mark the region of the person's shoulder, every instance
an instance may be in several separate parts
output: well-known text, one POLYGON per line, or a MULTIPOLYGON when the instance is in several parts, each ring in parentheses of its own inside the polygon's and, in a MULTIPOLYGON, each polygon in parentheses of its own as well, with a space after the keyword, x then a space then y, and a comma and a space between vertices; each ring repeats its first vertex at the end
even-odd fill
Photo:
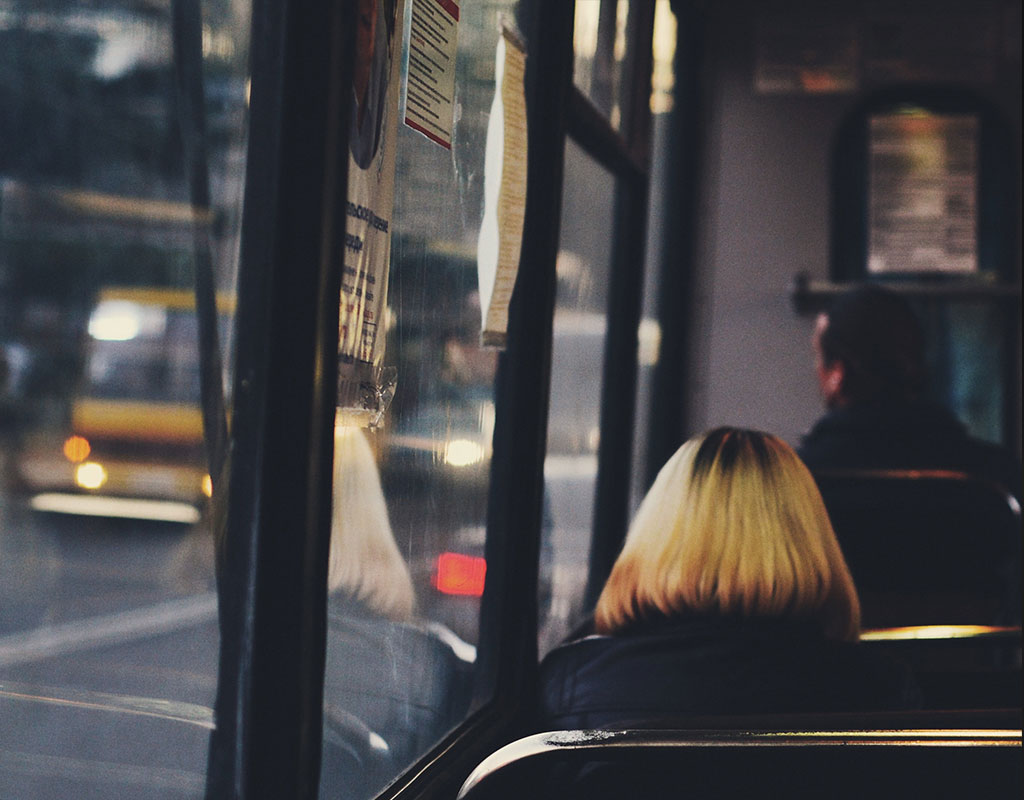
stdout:
POLYGON ((1008 448, 1002 444, 971 435, 963 425, 961 437, 950 442, 951 447, 949 468, 960 470, 973 477, 994 482, 1017 498, 1021 497, 1022 468, 1020 459, 1008 448))
POLYGON ((828 411, 816 421, 809 431, 802 437, 795 448, 798 455, 811 469, 849 468, 858 464, 863 458, 861 451, 864 445, 865 437, 877 429, 876 421, 867 419, 855 409, 843 408, 828 411))
POLYGON ((567 684, 573 684, 579 672, 594 662, 601 652, 611 641, 611 637, 593 635, 563 642, 547 653, 541 660, 539 668, 539 676, 541 691, 547 695, 562 695, 567 684))
POLYGON ((1013 463, 1020 464, 1019 460, 1007 447, 1002 444, 974 437, 967 437, 972 446, 994 460, 1005 463, 1013 463))
POLYGON ((994 481, 1016 496, 1021 497, 1021 461, 1005 447, 970 435, 965 425, 946 407, 930 401, 919 400, 847 407, 830 411, 820 418, 797 446, 796 452, 812 470, 851 469, 942 469, 962 471, 977 477, 994 481))
POLYGON ((542 660, 540 667, 542 682, 561 682, 572 676, 581 676, 591 680, 613 674, 621 678, 638 670, 653 669, 662 662, 678 659, 679 655, 692 649, 695 636, 708 627, 708 623, 702 620, 677 620, 659 619, 638 622, 626 629, 610 635, 590 634, 563 643, 551 650, 542 660))
POLYGON ((847 642, 831 640, 822 640, 821 650, 834 676, 846 683, 849 699, 852 705, 865 708, 874 707, 889 709, 911 709, 921 706, 921 693, 912 669, 907 663, 861 642, 847 642))
POLYGON ((612 642, 612 637, 594 635, 561 643, 545 655, 541 661, 539 669, 539 682, 540 704, 543 716, 552 720, 568 714, 578 703, 577 693, 582 673, 592 671, 596 659, 600 652, 612 642))
POLYGON ((1021 493, 1020 481, 1021 477, 1021 461, 1005 446, 973 437, 968 437, 968 445, 974 452, 976 464, 987 467, 991 477, 997 480, 1008 490, 1017 496, 1021 493))
POLYGON ((540 666, 542 674, 563 671, 568 667, 576 664, 585 663, 602 651, 613 645, 618 641, 617 637, 596 634, 592 634, 563 642, 555 647, 542 658, 540 666))

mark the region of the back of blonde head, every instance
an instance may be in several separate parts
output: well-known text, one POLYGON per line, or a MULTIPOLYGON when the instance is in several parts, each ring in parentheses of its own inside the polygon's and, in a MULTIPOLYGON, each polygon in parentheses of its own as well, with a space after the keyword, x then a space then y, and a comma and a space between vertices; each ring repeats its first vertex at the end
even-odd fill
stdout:
POLYGON ((335 434, 333 503, 328 582, 329 592, 342 593, 363 603, 370 611, 392 620, 407 621, 413 616, 415 605, 414 591, 409 570, 396 545, 388 514, 375 458, 369 443, 360 429, 339 427, 335 434))
POLYGON ((784 441, 765 433, 723 427, 686 442, 662 469, 638 511, 594 612, 597 631, 611 634, 649 616, 718 615, 810 619, 820 622, 827 635, 840 639, 856 639, 859 634, 859 600, 814 479, 794 451, 784 441))

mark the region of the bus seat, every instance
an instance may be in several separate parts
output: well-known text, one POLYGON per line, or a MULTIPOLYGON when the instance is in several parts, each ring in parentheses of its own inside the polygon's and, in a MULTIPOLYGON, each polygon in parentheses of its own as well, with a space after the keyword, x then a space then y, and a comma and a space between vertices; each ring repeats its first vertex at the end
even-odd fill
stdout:
POLYGON ((861 642, 863 646, 901 660, 912 668, 927 709, 951 709, 1020 708, 1022 701, 1021 648, 1021 626, 935 625, 866 630, 862 633, 861 642))
POLYGON ((962 623, 977 624, 1018 624, 1021 620, 1021 513, 1017 499, 995 484, 960 472, 892 470, 816 471, 815 476, 861 597, 863 625, 869 627, 962 623))
POLYGON ((918 796, 967 797, 1018 796, 1022 787, 1021 729, 971 729, 951 728, 780 730, 743 728, 692 730, 555 731, 528 736, 504 746, 481 762, 463 784, 458 800, 507 800, 529 796, 533 800, 561 800, 635 797, 728 798, 747 796, 771 797, 898 798, 918 796))

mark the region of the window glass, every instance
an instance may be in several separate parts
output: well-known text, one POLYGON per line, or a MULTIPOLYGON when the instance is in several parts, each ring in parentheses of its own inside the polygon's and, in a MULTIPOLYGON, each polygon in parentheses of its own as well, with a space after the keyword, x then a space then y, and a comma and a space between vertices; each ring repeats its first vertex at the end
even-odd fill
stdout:
POLYGON ((669 149, 668 143, 673 103, 674 72, 673 65, 676 47, 676 19, 667 0, 657 0, 652 41, 653 68, 652 73, 649 196, 647 203, 647 228, 645 244, 644 286, 638 337, 638 346, 633 459, 633 478, 630 495, 629 514, 630 520, 647 492, 648 436, 650 429, 655 369, 661 356, 661 327, 658 321, 658 305, 664 250, 665 227, 668 216, 670 184, 669 149))
POLYGON ((836 144, 831 278, 840 281, 870 280, 908 291, 928 336, 929 398, 950 408, 974 436, 1010 446, 1016 421, 1008 415, 1018 369, 1006 325, 1013 321, 998 288, 987 298, 985 289, 1015 282, 1011 242, 1016 222, 1011 213, 1016 191, 1004 165, 1011 156, 1009 126, 1003 116, 968 92, 949 86, 909 91, 898 100, 879 97, 844 122, 836 144), (979 296, 970 298, 977 287, 979 296))
POLYGON ((929 394, 951 410, 975 437, 1002 444, 1006 435, 1006 366, 1010 361, 1005 332, 1013 327, 1012 310, 981 301, 944 302, 932 300, 917 300, 914 307, 925 327, 928 350, 926 354, 930 381, 929 394))
POLYGON ((497 351, 481 347, 481 316, 475 253, 483 212, 485 144, 495 86, 495 60, 501 14, 514 15, 515 1, 459 4, 453 136, 450 150, 411 128, 398 124, 395 184, 383 367, 394 374, 394 399, 375 428, 349 427, 340 413, 335 439, 334 511, 331 554, 321 797, 372 797, 463 720, 487 694, 476 689, 490 684, 477 668, 481 597, 486 577, 484 551, 497 351), (358 752, 359 768, 353 766, 352 752, 358 752))
POLYGON ((609 120, 614 127, 619 128, 624 99, 623 75, 627 45, 627 27, 630 4, 625 0, 582 0, 576 3, 574 26, 574 84, 609 120))
POLYGON ((649 487, 646 475, 646 463, 648 444, 648 436, 653 387, 654 371, 659 359, 661 342, 661 328, 653 314, 648 315, 648 310, 645 306, 638 333, 638 360, 635 398, 636 406, 636 419, 632 457, 633 469, 633 477, 631 482, 628 513, 630 523, 649 487))
POLYGON ((652 34, 652 74, 650 108, 652 114, 657 115, 666 113, 671 110, 673 103, 675 80, 673 61, 674 61, 677 37, 677 20, 671 9, 671 0, 656 0, 655 9, 654 26, 652 34))
POLYGON ((211 366, 213 397, 230 384, 229 357, 246 145, 249 5, 245 0, 208 0, 189 5, 175 24, 171 4, 139 0, 6 0, 0 3, 0 437, 0 793, 5 797, 203 797, 216 679, 218 639, 209 497, 213 491, 200 406, 200 364, 211 366), (215 290, 198 307, 220 343, 204 353, 199 348, 195 277, 208 270, 215 290), (191 116, 179 90, 199 100, 191 116))
POLYGON ((565 172, 552 351, 551 386, 545 467, 545 507, 542 548, 539 648, 542 655, 554 646, 582 619, 592 531, 600 425, 600 394, 606 334, 615 185, 614 178, 570 141, 565 149, 565 172))
MULTIPOLYGON (((609 120, 614 128, 619 128, 627 87, 623 87, 630 5, 626 0, 577 0, 575 7, 574 30, 574 84, 609 120)), ((674 80, 672 62, 676 37, 676 20, 671 10, 670 0, 656 0, 652 48, 654 52, 650 104, 652 113, 666 112, 671 106, 674 80)))

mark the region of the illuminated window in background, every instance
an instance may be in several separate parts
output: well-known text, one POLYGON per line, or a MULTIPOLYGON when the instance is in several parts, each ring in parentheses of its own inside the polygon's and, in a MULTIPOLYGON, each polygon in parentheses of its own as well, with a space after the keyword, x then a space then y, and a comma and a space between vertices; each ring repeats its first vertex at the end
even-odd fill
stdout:
POLYGON ((602 0, 576 3, 574 26, 574 83, 609 120, 614 127, 619 127, 621 117, 623 68, 626 49, 626 36, 629 8, 628 0, 602 0))
POLYGON ((673 104, 674 76, 674 61, 677 37, 677 24, 675 16, 671 10, 670 0, 656 0, 652 47, 653 51, 653 63, 651 97, 650 105, 652 114, 666 113, 671 110, 673 104))
MULTIPOLYGON (((939 276, 990 279, 980 268, 979 241, 980 118, 972 113, 936 113, 909 105, 889 113, 875 114, 868 118, 868 274, 890 281, 923 276, 934 281, 939 276)), ((1004 310, 977 300, 914 298, 917 311, 926 328, 932 395, 951 408, 976 436, 997 442, 1002 440, 1005 388, 1001 376, 1006 355, 1004 310)))
POLYGON ((975 115, 941 115, 915 109, 908 109, 897 113, 872 116, 869 121, 869 240, 868 273, 972 273, 978 270, 977 240, 978 234, 977 206, 979 121, 975 115))
MULTIPOLYGON (((1020 181, 1005 165, 1016 160, 1011 123, 996 109, 955 84, 967 75, 988 73, 992 56, 985 32, 995 24, 989 15, 971 15, 975 21, 962 20, 963 36, 945 43, 965 57, 948 58, 949 47, 922 49, 910 44, 920 38, 920 25, 907 18, 885 22, 885 37, 867 42, 868 71, 906 79, 938 69, 940 76, 955 68, 958 77, 945 86, 908 84, 896 97, 878 94, 850 113, 837 130, 832 156, 831 279, 838 282, 873 280, 907 291, 925 327, 930 381, 928 397, 950 408, 975 436, 1017 449, 1020 424, 1010 408, 1019 392, 1019 344, 1011 334, 1019 325, 1019 306, 1013 287, 1019 284, 1019 259, 1014 257, 1019 221, 1013 211, 1020 181), (941 51, 949 64, 935 62, 941 51)), ((929 28, 939 24, 933 14, 919 22, 929 28)))
MULTIPOLYGON (((622 97, 630 5, 626 0, 595 0, 576 3, 574 25, 574 83, 609 120, 617 129, 621 122, 622 106, 626 99, 622 97)), ((653 39, 653 64, 650 104, 654 114, 670 111, 674 83, 673 60, 675 51, 677 27, 670 0, 656 0, 653 39)))

